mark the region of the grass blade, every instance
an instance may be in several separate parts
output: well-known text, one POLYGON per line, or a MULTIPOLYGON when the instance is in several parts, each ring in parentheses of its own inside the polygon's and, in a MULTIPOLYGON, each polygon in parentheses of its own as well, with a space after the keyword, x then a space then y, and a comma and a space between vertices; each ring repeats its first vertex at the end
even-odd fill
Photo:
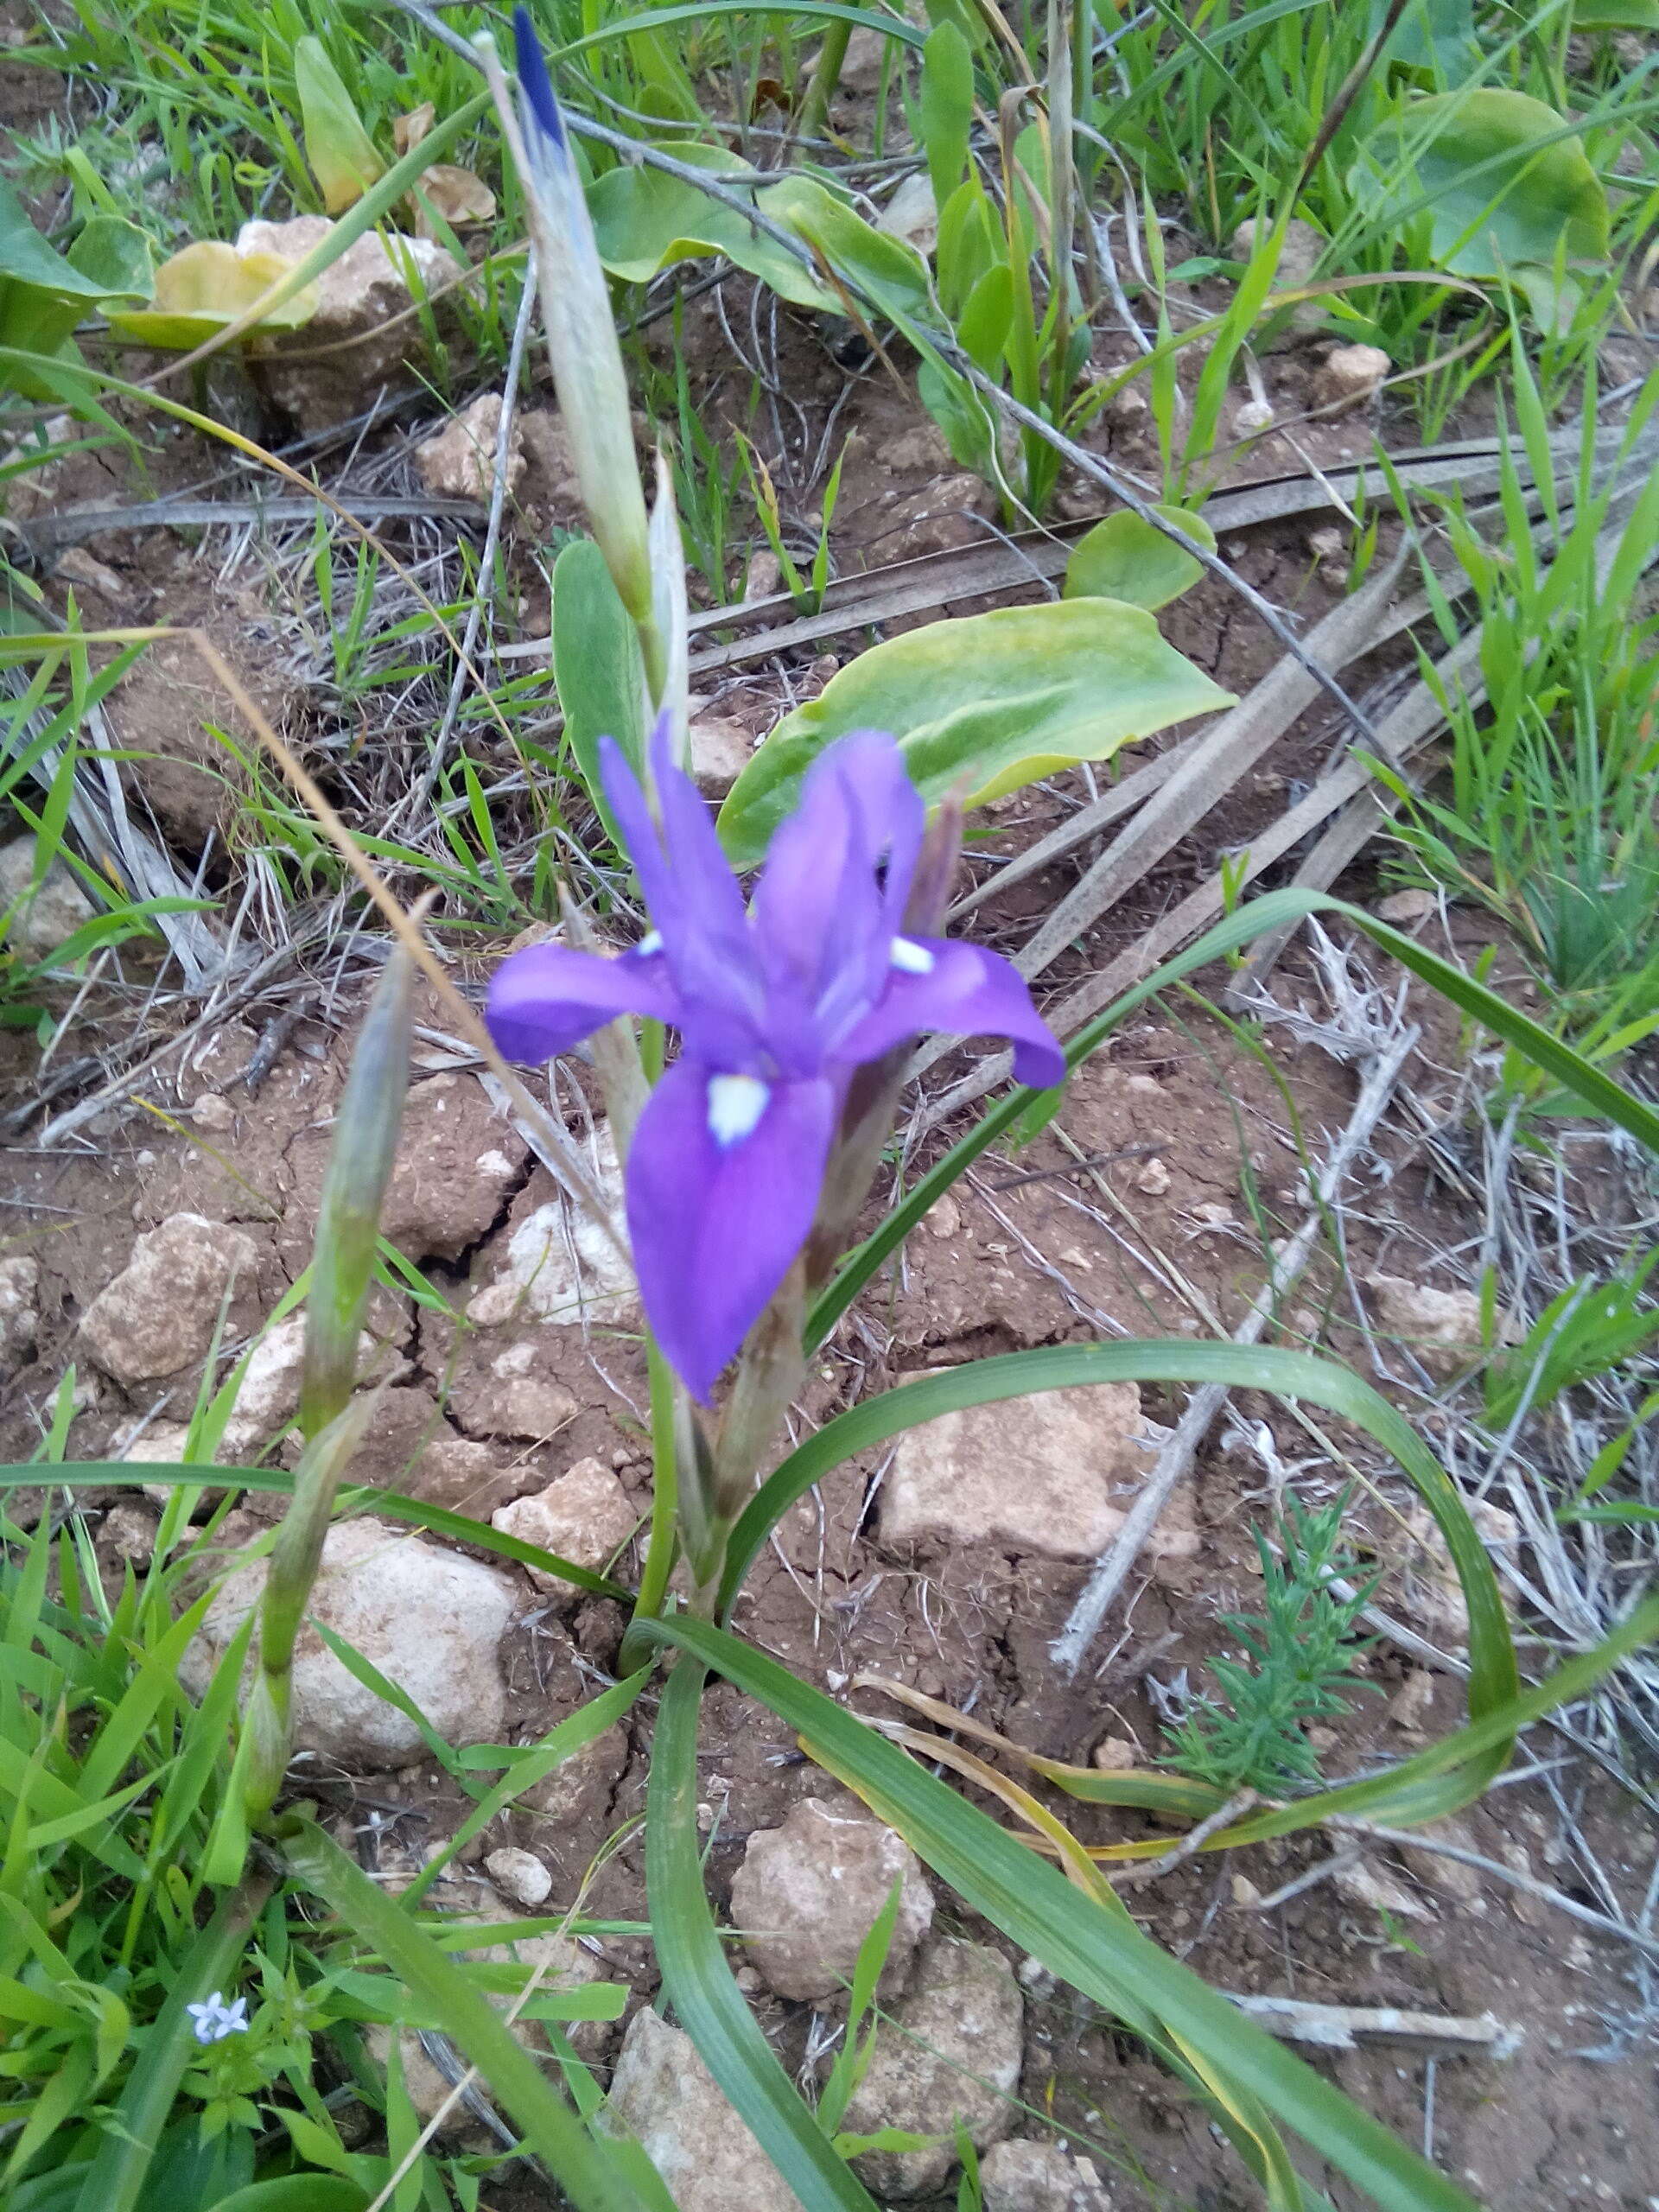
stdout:
POLYGON ((731 1975, 705 1894, 697 1826, 696 1729, 704 1668, 683 1661, 670 1676, 658 1713, 648 1787, 646 1845, 647 1887, 658 1964, 675 2010, 717 2082, 807 2212, 875 2212, 874 2202, 836 2152, 787 2077, 731 1975))
POLYGON ((280 1830, 283 1850, 295 1875, 316 1891, 344 1922, 376 1950, 396 1975, 443 2021, 445 2031, 487 2082, 493 2094, 518 2124, 526 2146, 547 2164, 579 2212, 637 2212, 636 2195, 607 2149, 594 2138, 540 2066, 484 1997, 414 1923, 333 1841, 310 1823, 294 1819, 280 1830))
MULTIPOLYGON (((1148 1939, 1124 1917, 1108 1915, 1056 1870, 871 1729, 768 1657, 711 1625, 679 1618, 639 1624, 642 1636, 673 1644, 724 1675, 828 1752, 872 1805, 967 1902, 1076 1988, 1121 2018, 1132 2019, 1148 2008, 1205 2064, 1255 2098, 1389 2212, 1477 2212, 1472 2200, 1148 1939)), ((663 1731, 671 1700, 685 1707, 696 1692, 680 1689, 678 1669, 664 1704, 663 1731)), ((684 1736, 673 1747, 689 1775, 684 1736)))

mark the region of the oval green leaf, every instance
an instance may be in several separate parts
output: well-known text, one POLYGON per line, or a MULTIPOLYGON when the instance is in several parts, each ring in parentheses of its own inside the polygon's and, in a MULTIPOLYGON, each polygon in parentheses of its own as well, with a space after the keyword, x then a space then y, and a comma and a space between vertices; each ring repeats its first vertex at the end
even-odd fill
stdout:
POLYGON ((1429 247, 1436 265, 1467 276, 1492 279, 1526 265, 1550 269, 1563 245, 1568 265, 1605 262, 1610 248, 1607 195, 1580 141, 1558 111, 1529 96, 1505 89, 1482 87, 1417 98, 1384 122, 1363 143, 1350 178, 1351 188, 1381 230, 1397 230, 1426 210, 1429 219, 1429 247))
POLYGON ((307 35, 297 41, 294 51, 295 81, 302 111, 307 158, 321 189, 326 211, 333 216, 354 205, 385 173, 386 167, 370 139, 350 95, 317 37, 307 35))
POLYGON ((912 779, 925 799, 935 804, 967 779, 975 806, 1083 760, 1097 760, 1173 723, 1231 705, 1234 700, 1163 639, 1151 613, 1120 601, 1088 598, 1011 608, 929 625, 871 649, 832 678, 821 695, 785 718, 740 776, 720 813, 719 830, 728 855, 738 868, 758 864, 777 825, 797 804, 802 778, 819 753, 836 739, 861 728, 888 730, 899 739, 912 779))
MULTIPOLYGON (((682 180, 643 165, 625 164, 610 171, 588 188, 588 197, 600 258, 611 275, 625 282, 643 283, 667 266, 685 259, 719 254, 760 278, 784 298, 812 310, 836 311, 841 305, 836 296, 734 209, 682 180)), ((712 180, 753 205, 749 165, 723 148, 677 143, 661 148, 682 162, 708 171, 712 180)))
MULTIPOLYGON (((1157 609, 1189 590, 1205 573, 1198 560, 1127 507, 1103 519, 1079 541, 1067 564, 1064 590, 1065 598, 1095 597, 1115 600, 1150 610, 1157 609)), ((1152 511, 1213 554, 1217 543, 1213 530, 1196 513, 1173 505, 1156 505, 1152 511)))

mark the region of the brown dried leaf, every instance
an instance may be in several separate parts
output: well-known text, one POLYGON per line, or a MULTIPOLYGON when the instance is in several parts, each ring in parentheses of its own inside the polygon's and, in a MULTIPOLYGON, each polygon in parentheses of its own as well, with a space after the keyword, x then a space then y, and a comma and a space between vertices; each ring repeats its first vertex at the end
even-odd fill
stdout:
POLYGON ((408 113, 393 119, 392 130, 395 149, 400 158, 425 138, 435 122, 435 109, 433 102, 426 101, 408 113))

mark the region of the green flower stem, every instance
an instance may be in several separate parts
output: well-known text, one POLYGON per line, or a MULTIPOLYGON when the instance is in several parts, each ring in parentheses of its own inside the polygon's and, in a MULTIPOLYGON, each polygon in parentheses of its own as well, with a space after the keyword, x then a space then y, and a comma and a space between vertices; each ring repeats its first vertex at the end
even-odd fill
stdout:
MULTIPOLYGON (((653 1337, 647 1335, 647 1348, 653 1465, 653 1495, 646 1554, 628 1634, 625 1635, 620 1663, 624 1672, 629 1671, 633 1624, 661 1616, 678 1548, 679 1476, 676 1424, 676 1401, 679 1388, 653 1337)), ((632 1665, 650 1658, 648 1649, 632 1657, 632 1665)))
POLYGON ((412 1023, 413 961, 399 946, 391 953, 362 1027, 336 1114, 332 1147, 322 1190, 311 1271, 299 1417, 302 1434, 314 1439, 343 1410, 355 1385, 359 1335, 378 1249, 380 1213, 395 1155, 406 1090, 412 1023))
POLYGON ((305 1618, 340 1483, 375 1408, 375 1397, 357 1399, 308 1444, 296 1471, 295 1492, 271 1553, 261 1606, 258 1668, 245 1725, 251 1745, 244 1788, 244 1808, 251 1823, 273 1806, 286 1771, 291 1729, 291 1679, 295 1643, 305 1618))
POLYGON ((827 118, 830 103, 837 89, 849 48, 852 24, 844 19, 836 19, 828 22, 799 113, 797 136, 808 139, 821 135, 827 118))

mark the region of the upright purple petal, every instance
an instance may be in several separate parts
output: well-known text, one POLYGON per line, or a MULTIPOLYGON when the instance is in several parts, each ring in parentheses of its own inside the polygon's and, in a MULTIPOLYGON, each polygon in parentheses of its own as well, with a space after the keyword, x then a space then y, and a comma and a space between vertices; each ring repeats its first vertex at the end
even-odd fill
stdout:
POLYGON ((560 1054, 620 1014, 644 1014, 671 1024, 681 1020, 680 1003, 662 954, 634 950, 612 959, 552 944, 539 944, 508 956, 494 971, 485 1014, 493 1039, 506 1058, 524 1062, 542 1062, 560 1054))
POLYGON ((800 804, 775 832, 754 899, 755 923, 772 1007, 808 1010, 822 1050, 828 1046, 872 1004, 885 985, 887 949, 904 907, 925 824, 925 805, 910 780, 896 741, 883 733, 863 731, 842 739, 820 755, 804 780, 800 804), (885 884, 877 875, 885 857, 885 884))
POLYGON ((767 1085, 683 1058, 655 1085, 636 1128, 626 1165, 628 1225, 645 1312, 665 1357, 698 1400, 704 1400, 786 1273, 811 1228, 838 1111, 839 1087, 829 1078, 767 1085))
POLYGON ((652 741, 653 773, 664 824, 660 836, 640 785, 620 748, 610 739, 601 740, 601 769, 605 791, 636 871, 681 1002, 683 1020, 694 1027, 697 1050, 736 1067, 760 1061, 766 1055, 764 992, 740 889, 714 835, 712 817, 694 785, 672 763, 669 717, 659 715, 652 741), (698 817, 708 838, 698 836, 698 817))
POLYGON ((1025 981, 1008 960, 984 948, 966 942, 902 938, 894 939, 889 982, 880 1001, 844 1041, 840 1052, 851 1062, 877 1058, 906 1039, 930 1031, 964 1036, 987 1034, 1004 1037, 1014 1046, 1014 1071, 1019 1081, 1040 1089, 1057 1085, 1066 1073, 1064 1052, 1035 1007, 1025 981))

